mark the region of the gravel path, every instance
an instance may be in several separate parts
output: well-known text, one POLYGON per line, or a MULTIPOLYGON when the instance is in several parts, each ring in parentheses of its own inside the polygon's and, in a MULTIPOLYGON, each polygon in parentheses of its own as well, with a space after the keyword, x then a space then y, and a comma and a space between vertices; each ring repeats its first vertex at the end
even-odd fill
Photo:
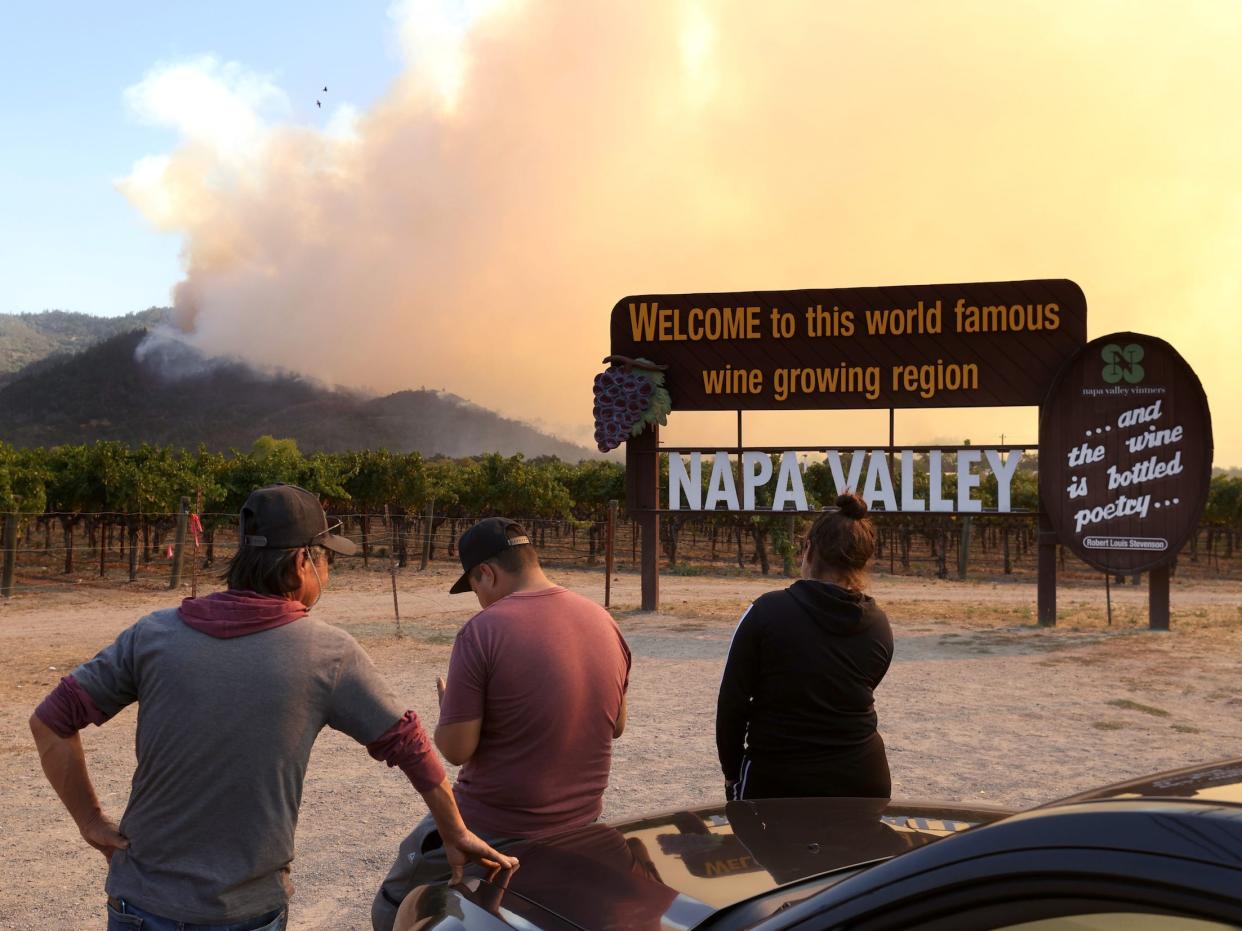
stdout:
MULTIPOLYGON (((1115 593, 1115 627, 1104 627, 1102 593, 1094 587, 1067 588, 1061 595, 1061 626, 1051 631, 1033 627, 1034 591, 1030 584, 945 583, 912 579, 878 582, 875 594, 890 612, 897 636, 897 658, 876 699, 898 795, 1024 806, 1146 772, 1242 753, 1242 675, 1238 674, 1242 621, 1238 586, 1202 584, 1190 591, 1174 586, 1174 631, 1166 635, 1146 632, 1144 592, 1127 586, 1115 593)), ((164 591, 82 590, 14 600, 0 607, 0 821, 7 827, 0 840, 0 929, 83 929, 102 926, 104 860, 84 845, 41 775, 25 724, 32 707, 59 678, 145 611, 169 603, 164 591)), ((782 579, 666 577, 661 615, 638 614, 637 578, 623 575, 615 585, 617 616, 634 653, 628 731, 617 744, 604 817, 612 820, 715 800, 722 790, 712 742, 715 692, 735 620, 747 602, 782 579)), ((335 732, 325 731, 314 750, 299 825, 292 930, 369 928, 369 902, 400 838, 426 811, 403 777, 371 760, 361 748, 335 732)), ((342 572, 320 609, 324 618, 352 630, 411 705, 433 719, 435 676, 445 669, 453 635, 473 605, 445 594, 451 571, 402 576, 403 636, 396 637, 386 576, 342 572)), ((119 817, 132 771, 135 712, 130 708, 104 727, 83 733, 91 769, 104 805, 119 817)), ((599 574, 565 571, 554 576, 593 598, 602 596, 599 574)))

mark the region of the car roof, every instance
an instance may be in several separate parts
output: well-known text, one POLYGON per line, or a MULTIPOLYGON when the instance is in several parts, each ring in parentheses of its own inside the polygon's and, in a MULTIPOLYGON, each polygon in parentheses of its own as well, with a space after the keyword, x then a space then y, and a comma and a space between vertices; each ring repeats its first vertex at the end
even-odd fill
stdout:
POLYGON ((1242 806, 1242 757, 1210 763, 1194 765, 1153 775, 1149 775, 1080 793, 1048 804, 1044 808, 1082 802, 1110 800, 1175 799, 1242 806))

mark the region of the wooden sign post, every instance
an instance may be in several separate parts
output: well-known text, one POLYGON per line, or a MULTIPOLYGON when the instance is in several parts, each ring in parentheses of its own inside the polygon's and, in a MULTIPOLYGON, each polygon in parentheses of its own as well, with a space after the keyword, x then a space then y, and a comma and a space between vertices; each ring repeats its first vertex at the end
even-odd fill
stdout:
POLYGON ((659 606, 659 462, 659 448, 658 427, 652 426, 626 444, 626 478, 627 508, 639 527, 641 554, 641 588, 640 603, 642 611, 657 611, 659 606))
POLYGON ((1123 331, 1090 341, 1068 361, 1047 396, 1040 425, 1040 497, 1057 538, 1084 562, 1106 573, 1121 575, 1149 572, 1149 626, 1164 631, 1169 627, 1169 572, 1172 561, 1197 528, 1209 494, 1213 444, 1210 410, 1201 383, 1189 365, 1167 342, 1152 336, 1123 331))

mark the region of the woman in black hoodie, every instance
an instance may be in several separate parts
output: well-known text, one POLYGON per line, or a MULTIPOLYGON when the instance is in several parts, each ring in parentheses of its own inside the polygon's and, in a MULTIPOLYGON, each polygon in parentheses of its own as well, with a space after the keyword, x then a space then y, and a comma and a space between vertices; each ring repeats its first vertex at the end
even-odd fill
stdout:
POLYGON ((829 796, 889 798, 892 786, 883 742, 878 732, 872 693, 887 672, 893 653, 893 635, 886 615, 864 591, 866 567, 875 549, 875 531, 862 498, 848 494, 839 496, 836 511, 822 513, 813 524, 804 545, 801 581, 758 598, 743 615, 732 641, 718 697, 716 729, 717 745, 729 799, 829 796))

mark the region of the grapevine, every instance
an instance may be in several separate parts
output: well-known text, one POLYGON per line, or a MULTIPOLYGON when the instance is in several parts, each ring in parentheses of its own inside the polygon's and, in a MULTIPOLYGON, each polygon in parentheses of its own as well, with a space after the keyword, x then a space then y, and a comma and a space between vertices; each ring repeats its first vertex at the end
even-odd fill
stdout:
POLYGON ((650 424, 664 425, 671 410, 671 399, 664 385, 663 366, 641 359, 630 359, 618 356, 609 356, 603 361, 611 363, 609 368, 595 377, 593 389, 594 395, 595 440, 601 453, 617 448, 628 436, 637 436, 650 424))

